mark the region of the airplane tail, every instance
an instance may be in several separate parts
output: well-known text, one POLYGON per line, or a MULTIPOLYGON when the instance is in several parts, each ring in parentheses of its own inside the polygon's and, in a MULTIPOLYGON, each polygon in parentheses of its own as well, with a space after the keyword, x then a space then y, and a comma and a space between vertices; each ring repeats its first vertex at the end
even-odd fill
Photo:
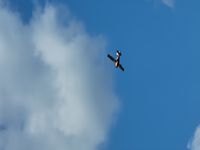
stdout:
POLYGON ((117 50, 117 53, 120 55, 118 56, 122 56, 122 55, 121 51, 117 50))

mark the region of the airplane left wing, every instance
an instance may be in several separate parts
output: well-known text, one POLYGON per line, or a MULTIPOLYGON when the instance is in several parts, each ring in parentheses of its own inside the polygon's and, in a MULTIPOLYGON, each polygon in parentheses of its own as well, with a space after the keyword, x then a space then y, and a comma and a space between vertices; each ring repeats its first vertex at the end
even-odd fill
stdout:
POLYGON ((114 62, 117 61, 109 54, 106 56, 109 58, 114 62))

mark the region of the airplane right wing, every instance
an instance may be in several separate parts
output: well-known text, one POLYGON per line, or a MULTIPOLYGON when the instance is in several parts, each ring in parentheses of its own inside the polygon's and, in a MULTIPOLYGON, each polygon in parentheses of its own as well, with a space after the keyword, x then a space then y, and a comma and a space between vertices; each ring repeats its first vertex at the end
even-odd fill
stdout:
POLYGON ((117 61, 109 54, 106 56, 109 58, 114 62, 117 61))
POLYGON ((120 63, 119 67, 123 72, 124 70, 124 69, 120 63))

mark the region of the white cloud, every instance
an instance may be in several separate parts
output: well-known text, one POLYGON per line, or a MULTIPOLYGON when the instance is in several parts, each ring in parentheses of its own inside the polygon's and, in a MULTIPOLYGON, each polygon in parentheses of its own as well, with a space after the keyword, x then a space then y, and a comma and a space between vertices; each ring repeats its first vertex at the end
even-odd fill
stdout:
POLYGON ((188 149, 193 150, 200 150, 200 126, 198 126, 194 134, 194 136, 190 142, 188 144, 188 149))
POLYGON ((81 23, 74 19, 69 14, 64 16, 67 12, 57 6, 48 5, 40 11, 36 12, 29 24, 24 25, 19 17, 7 9, 2 7, 0 9, 0 73, 0 149, 5 150, 56 150, 97 150, 98 146, 106 141, 108 131, 118 107, 118 102, 112 86, 112 76, 104 62, 105 52, 105 40, 101 37, 91 37, 85 30, 81 23))

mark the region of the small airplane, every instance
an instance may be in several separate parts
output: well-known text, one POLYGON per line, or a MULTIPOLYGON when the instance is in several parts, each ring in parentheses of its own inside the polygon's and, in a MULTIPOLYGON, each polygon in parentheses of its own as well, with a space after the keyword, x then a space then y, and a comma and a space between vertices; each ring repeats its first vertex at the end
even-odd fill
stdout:
POLYGON ((116 55, 117 55, 116 59, 114 58, 109 54, 107 56, 110 60, 114 62, 116 68, 120 68, 123 72, 124 70, 124 69, 120 63, 120 58, 122 55, 122 53, 118 50, 117 49, 116 55))

